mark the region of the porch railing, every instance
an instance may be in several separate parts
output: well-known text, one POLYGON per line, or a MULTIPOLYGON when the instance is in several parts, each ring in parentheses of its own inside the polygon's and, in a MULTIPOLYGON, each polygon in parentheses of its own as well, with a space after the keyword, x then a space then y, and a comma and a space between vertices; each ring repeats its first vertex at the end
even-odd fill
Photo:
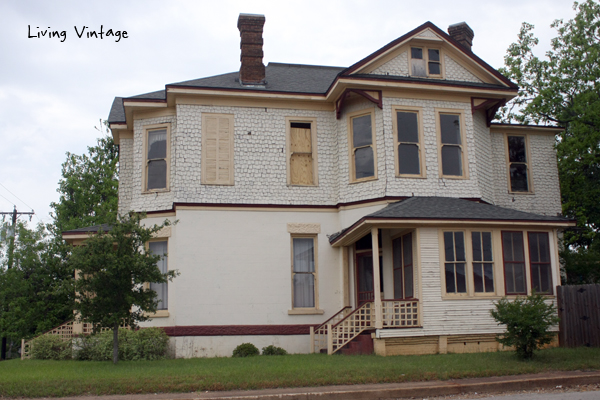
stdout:
MULTIPOLYGON (((375 303, 369 300, 353 311, 348 306, 341 310, 324 323, 311 330, 311 352, 319 352, 323 349, 327 349, 327 354, 333 354, 343 347, 366 329, 375 329, 375 303)), ((382 300, 383 328, 408 328, 420 326, 419 309, 419 299, 409 300, 382 300)))

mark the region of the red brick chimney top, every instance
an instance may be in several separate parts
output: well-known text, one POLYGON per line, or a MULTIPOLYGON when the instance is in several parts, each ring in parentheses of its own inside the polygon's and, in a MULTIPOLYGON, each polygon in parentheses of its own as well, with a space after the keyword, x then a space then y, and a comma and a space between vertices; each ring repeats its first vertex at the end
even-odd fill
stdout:
POLYGON ((263 54, 263 38, 262 36, 265 19, 265 15, 247 14, 240 14, 237 25, 240 32, 241 40, 240 48, 241 48, 240 84, 245 85, 265 85, 265 67, 262 62, 263 54))
POLYGON ((467 50, 471 51, 472 43, 474 36, 474 32, 465 22, 461 22, 448 26, 448 32, 451 37, 462 45, 467 50))

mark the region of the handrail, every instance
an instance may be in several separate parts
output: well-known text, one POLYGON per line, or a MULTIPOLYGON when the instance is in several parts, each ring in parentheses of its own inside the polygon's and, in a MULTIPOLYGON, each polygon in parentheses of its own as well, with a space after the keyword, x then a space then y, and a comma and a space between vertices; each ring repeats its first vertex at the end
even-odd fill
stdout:
POLYGON ((365 303, 334 325, 328 325, 327 334, 328 332, 328 354, 333 354, 344 346, 365 330, 373 327, 373 317, 374 311, 373 302, 365 302, 365 303))
POLYGON ((328 322, 332 320, 345 310, 347 309, 351 309, 351 307, 350 306, 346 306, 336 313, 331 317, 323 323, 319 325, 314 328, 315 330, 316 331, 321 328, 325 326, 328 322))
POLYGON ((350 317, 354 314, 358 312, 358 310, 362 309, 366 304, 375 303, 372 301, 366 301, 359 307, 354 310, 349 314, 346 316, 341 320, 332 326, 334 328, 336 327, 345 320, 350 317))

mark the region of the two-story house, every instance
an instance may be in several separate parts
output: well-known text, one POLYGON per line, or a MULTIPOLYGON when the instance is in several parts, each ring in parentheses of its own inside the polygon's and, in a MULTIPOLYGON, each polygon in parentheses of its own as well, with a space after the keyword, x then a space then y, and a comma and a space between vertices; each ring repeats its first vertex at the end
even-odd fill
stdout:
MULTIPOLYGON (((491 122, 498 108, 517 94, 517 86, 471 52, 473 32, 465 22, 450 26, 447 34, 429 21, 346 68, 262 62, 264 16, 241 14, 237 23, 241 36, 241 69, 236 72, 166 85, 163 90, 114 100, 108 122, 120 149, 119 211, 147 212, 148 224, 178 220, 177 224, 161 232, 148 246, 154 253, 166 255, 159 268, 176 269, 182 274, 172 282, 156 286, 161 308, 145 326, 161 326, 172 338, 172 349, 176 357, 229 356, 235 346, 248 341, 260 347, 275 343, 293 353, 327 350, 334 353, 364 332, 378 355, 497 350, 494 336, 503 331, 489 314, 496 299, 542 291, 551 299, 560 280, 557 241, 559 229, 575 224, 562 216, 554 141, 557 128, 495 124, 491 122)), ((70 231, 64 238, 84 237, 83 231, 70 231)))

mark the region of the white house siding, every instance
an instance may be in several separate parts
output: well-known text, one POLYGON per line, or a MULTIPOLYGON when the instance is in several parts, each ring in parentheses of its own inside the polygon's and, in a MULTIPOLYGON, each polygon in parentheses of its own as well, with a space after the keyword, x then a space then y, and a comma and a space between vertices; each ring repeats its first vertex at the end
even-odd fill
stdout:
POLYGON ((310 349, 310 343, 306 335, 262 335, 258 336, 250 335, 245 336, 219 336, 171 337, 169 348, 170 355, 175 358, 219 357, 231 356, 235 347, 243 343, 252 343, 259 349, 271 345, 284 348, 289 354, 309 353, 310 349))
POLYGON ((408 52, 406 51, 399 55, 370 72, 371 74, 382 75, 407 76, 409 75, 408 56, 408 52))
POLYGON ((509 193, 509 188, 506 155, 505 136, 501 133, 492 133, 492 143, 493 169, 495 185, 495 205, 543 215, 554 216, 561 212, 560 195, 556 155, 554 147, 555 139, 553 135, 543 134, 528 134, 529 153, 531 157, 529 164, 529 169, 532 179, 534 192, 531 194, 509 193))
MULTIPOLYGON (((206 210, 190 209, 177 211, 176 218, 178 222, 171 230, 169 241, 169 269, 176 269, 182 274, 169 284, 169 308, 174 311, 166 318, 155 318, 144 326, 245 325, 260 325, 319 324, 341 309, 343 298, 341 283, 341 250, 329 245, 327 235, 340 230, 337 212, 236 211, 232 210, 206 210), (318 259, 319 307, 326 313, 313 315, 287 315, 292 306, 291 257, 291 240, 287 228, 287 223, 319 223, 321 231, 318 235, 318 259)), ((161 222, 160 218, 147 218, 146 223, 151 224, 161 222)))
POLYGON ((490 160, 492 160, 492 142, 490 130, 486 125, 486 118, 483 111, 478 111, 473 114, 475 150, 474 156, 476 161, 476 166, 479 186, 482 200, 491 204, 495 204, 494 191, 494 168, 490 168, 490 160))
POLYGON ((477 77, 449 56, 445 54, 444 59, 446 76, 444 77, 448 80, 470 82, 479 83, 483 83, 483 81, 477 77))

